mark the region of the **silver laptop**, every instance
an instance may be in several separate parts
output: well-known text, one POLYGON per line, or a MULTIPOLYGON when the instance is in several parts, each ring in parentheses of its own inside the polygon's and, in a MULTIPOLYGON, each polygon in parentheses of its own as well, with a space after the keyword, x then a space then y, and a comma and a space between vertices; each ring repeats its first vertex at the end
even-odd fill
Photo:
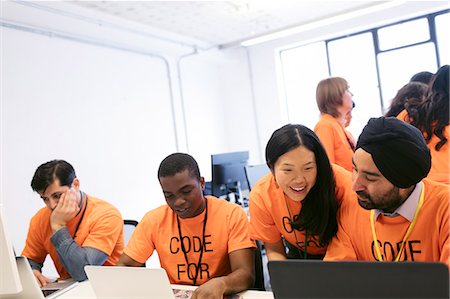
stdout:
POLYGON ((16 262, 23 290, 17 294, 0 295, 0 299, 51 299, 56 298, 64 293, 69 290, 76 286, 77 282, 73 281, 68 282, 64 283, 54 283, 46 287, 44 290, 40 288, 27 259, 21 256, 16 258, 16 262))
POLYGON ((379 262, 357 261, 339 261, 331 262, 312 260, 286 260, 282 261, 269 261, 268 265, 272 289, 275 298, 279 299, 296 298, 449 298, 449 270, 445 264, 428 262, 379 262))
POLYGON ((127 267, 97 266, 85 266, 85 271, 95 294, 98 299, 122 298, 131 299, 141 298, 152 299, 174 299, 175 297, 165 270, 161 268, 127 267))
POLYGON ((28 261, 25 257, 15 257, 10 240, 7 235, 7 230, 5 221, 0 207, 0 299, 49 299, 56 298, 63 293, 75 286, 76 282, 72 280, 73 281, 62 283, 52 283, 41 289, 33 273, 28 261))
POLYGON ((2 214, 1 204, 0 207, 0 296, 8 294, 14 294, 18 293, 22 291, 22 283, 21 285, 19 274, 16 263, 15 254, 10 240, 7 236, 7 231, 6 222, 2 214))

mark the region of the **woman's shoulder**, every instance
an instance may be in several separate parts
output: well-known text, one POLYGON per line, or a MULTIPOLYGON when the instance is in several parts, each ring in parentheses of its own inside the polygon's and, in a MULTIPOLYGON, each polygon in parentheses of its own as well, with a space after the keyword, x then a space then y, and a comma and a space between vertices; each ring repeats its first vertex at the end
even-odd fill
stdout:
POLYGON ((251 193, 260 195, 261 196, 266 196, 264 195, 270 196, 276 194, 280 191, 280 188, 276 182, 276 181, 272 173, 270 172, 262 177, 252 188, 251 193))
POLYGON ((352 173, 348 171, 340 166, 332 163, 332 169, 334 174, 335 180, 335 189, 336 197, 337 201, 341 204, 348 199, 352 200, 356 197, 356 193, 352 189, 352 173))
POLYGON ((332 115, 326 114, 322 114, 320 118, 315 127, 315 130, 320 128, 323 127, 338 127, 340 126, 338 120, 334 117, 332 115))
POLYGON ((408 123, 410 122, 409 119, 409 115, 407 110, 405 109, 403 110, 398 114, 396 118, 400 120, 404 121, 408 123))
POLYGON ((338 182, 336 181, 342 182, 340 181, 345 181, 346 183, 350 181, 351 182, 352 173, 341 166, 333 163, 331 163, 331 167, 335 177, 336 183, 338 182))
POLYGON ((147 221, 151 222, 160 220, 167 219, 173 216, 174 214, 173 210, 166 204, 164 204, 146 212, 143 217, 141 221, 147 221))

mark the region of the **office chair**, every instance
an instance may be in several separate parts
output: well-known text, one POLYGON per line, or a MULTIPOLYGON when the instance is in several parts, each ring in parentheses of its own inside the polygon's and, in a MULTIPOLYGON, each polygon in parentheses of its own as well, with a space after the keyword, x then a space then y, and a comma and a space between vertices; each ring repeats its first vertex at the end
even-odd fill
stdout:
POLYGON ((250 290, 265 291, 264 275, 263 266, 263 262, 261 250, 262 248, 262 244, 261 242, 257 240, 256 243, 256 248, 254 252, 254 257, 255 277, 255 282, 253 288, 250 290))
MULTIPOLYGON (((138 222, 139 221, 126 219, 125 221, 124 219, 124 244, 125 248, 128 242, 131 237, 134 230, 138 224, 138 222)), ((143 267, 146 267, 146 263, 144 263, 143 267)))
POLYGON ((138 224, 138 221, 132 220, 124 220, 124 245, 126 246, 135 228, 138 224))

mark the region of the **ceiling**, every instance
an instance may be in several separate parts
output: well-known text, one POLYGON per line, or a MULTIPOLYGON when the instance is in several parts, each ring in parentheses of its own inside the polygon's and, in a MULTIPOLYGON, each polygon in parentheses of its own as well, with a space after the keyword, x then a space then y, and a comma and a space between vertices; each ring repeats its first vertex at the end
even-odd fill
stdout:
POLYGON ((212 46, 223 46, 236 44, 244 40, 300 25, 369 7, 388 1, 316 1, 260 0, 258 1, 71 1, 69 2, 85 8, 121 18, 154 28, 197 40, 212 46))

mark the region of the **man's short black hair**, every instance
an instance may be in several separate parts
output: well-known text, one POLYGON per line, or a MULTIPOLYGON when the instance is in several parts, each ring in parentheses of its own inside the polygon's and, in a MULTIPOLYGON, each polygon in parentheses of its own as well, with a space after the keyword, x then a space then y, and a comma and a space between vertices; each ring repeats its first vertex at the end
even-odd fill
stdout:
POLYGON ((191 156, 187 154, 183 153, 173 153, 165 158, 161 163, 158 170, 158 178, 164 177, 173 176, 187 169, 189 172, 190 176, 200 179, 200 173, 198 165, 195 159, 191 156))
POLYGON ((50 185, 57 179, 59 180, 61 186, 66 186, 71 187, 73 181, 76 177, 75 171, 72 165, 67 162, 63 160, 53 160, 40 165, 36 170, 31 182, 31 186, 34 191, 38 192, 45 192, 46 188, 50 185))

